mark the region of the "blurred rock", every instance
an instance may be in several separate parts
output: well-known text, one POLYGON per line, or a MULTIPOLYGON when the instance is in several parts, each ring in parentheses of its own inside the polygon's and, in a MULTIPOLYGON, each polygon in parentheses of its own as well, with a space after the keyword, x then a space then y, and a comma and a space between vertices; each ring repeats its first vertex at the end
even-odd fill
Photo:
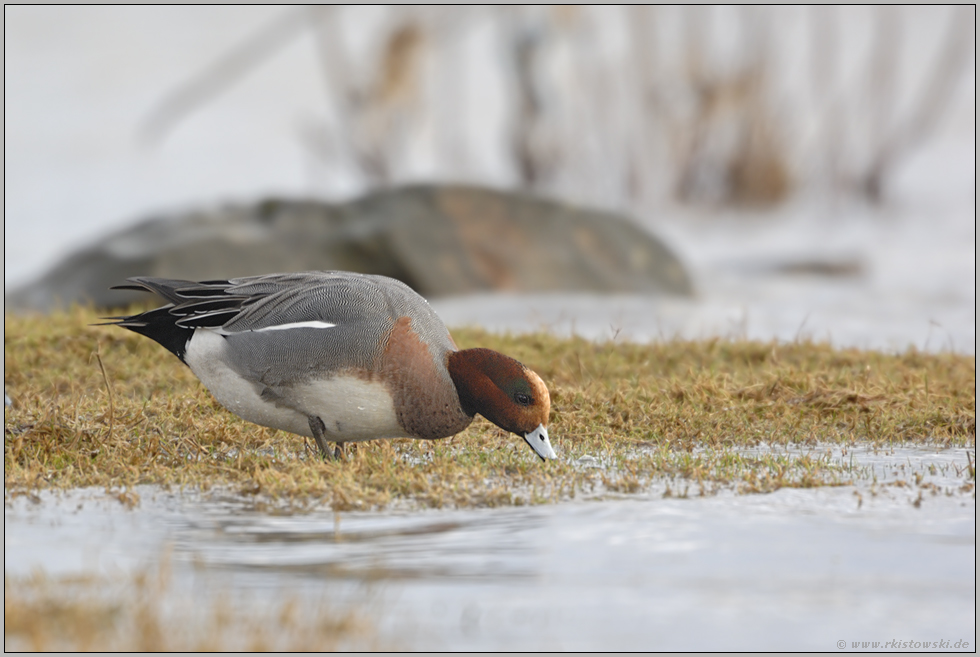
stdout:
POLYGON ((813 258, 782 262, 773 266, 772 270, 779 274, 815 276, 841 278, 862 276, 865 272, 865 266, 859 258, 855 257, 841 256, 843 257, 813 258))
POLYGON ((679 260, 659 240, 620 215, 579 208, 518 193, 463 186, 412 186, 377 192, 350 203, 333 205, 315 201, 269 200, 251 205, 235 205, 149 220, 105 238, 101 243, 76 252, 35 282, 6 295, 7 308, 48 310, 77 302, 103 307, 126 305, 146 295, 107 288, 135 275, 205 280, 274 272, 337 269, 387 275, 404 281, 426 297, 492 291, 532 292, 567 291, 691 294, 691 281, 679 260))

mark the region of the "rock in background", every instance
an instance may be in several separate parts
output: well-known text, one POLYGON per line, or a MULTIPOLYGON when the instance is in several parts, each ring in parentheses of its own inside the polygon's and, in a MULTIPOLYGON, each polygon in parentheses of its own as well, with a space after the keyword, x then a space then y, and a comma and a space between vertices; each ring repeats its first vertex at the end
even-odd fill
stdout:
POLYGON ((621 215, 579 208, 522 194, 467 186, 413 186, 380 191, 346 204, 273 199, 250 205, 234 205, 172 217, 151 219, 113 235, 94 246, 76 252, 37 281, 5 296, 8 309, 48 310, 78 302, 102 307, 123 306, 146 296, 107 288, 135 275, 204 280, 275 272, 336 269, 387 275, 404 281, 426 297, 493 291, 528 292, 560 291, 691 294, 691 281, 679 260, 662 242, 621 215))

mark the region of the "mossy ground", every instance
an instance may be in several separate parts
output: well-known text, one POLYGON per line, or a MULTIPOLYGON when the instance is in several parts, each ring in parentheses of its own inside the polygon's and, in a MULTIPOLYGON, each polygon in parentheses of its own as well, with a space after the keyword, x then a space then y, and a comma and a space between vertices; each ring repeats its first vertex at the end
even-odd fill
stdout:
POLYGON ((484 346, 509 354, 541 374, 552 394, 551 437, 560 460, 541 463, 520 439, 479 418, 462 434, 440 441, 375 441, 348 447, 348 460, 323 462, 304 438, 246 423, 221 407, 183 364, 153 341, 116 327, 91 325, 99 320, 95 311, 79 308, 58 315, 5 317, 5 388, 15 404, 5 410, 5 496, 50 487, 105 486, 133 504, 139 501, 130 489, 137 484, 229 489, 299 507, 325 503, 337 509, 374 508, 401 502, 426 506, 487 506, 555 501, 598 491, 624 493, 647 490, 651 482, 683 480, 685 489, 701 494, 731 485, 741 492, 848 483, 855 474, 806 449, 821 446, 920 444, 941 447, 975 447, 975 356, 911 351, 893 355, 806 343, 784 344, 721 340, 668 342, 646 345, 555 338, 546 334, 503 336, 472 330, 452 331, 459 347, 484 346), (802 448, 753 457, 745 449, 761 444, 802 448))

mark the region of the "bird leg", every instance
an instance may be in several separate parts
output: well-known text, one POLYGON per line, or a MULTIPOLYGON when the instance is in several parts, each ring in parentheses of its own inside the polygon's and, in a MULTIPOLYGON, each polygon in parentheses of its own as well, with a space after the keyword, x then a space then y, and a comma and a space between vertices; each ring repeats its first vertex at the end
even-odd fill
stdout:
POLYGON ((335 445, 335 449, 331 452, 328 445, 328 440, 326 434, 326 426, 320 418, 312 415, 309 419, 309 424, 315 440, 324 459, 346 460, 346 454, 344 448, 344 442, 338 441, 335 445))
POLYGON ((329 449, 325 425, 319 417, 313 416, 309 416, 309 424, 314 438, 324 459, 331 458, 332 455, 329 449))

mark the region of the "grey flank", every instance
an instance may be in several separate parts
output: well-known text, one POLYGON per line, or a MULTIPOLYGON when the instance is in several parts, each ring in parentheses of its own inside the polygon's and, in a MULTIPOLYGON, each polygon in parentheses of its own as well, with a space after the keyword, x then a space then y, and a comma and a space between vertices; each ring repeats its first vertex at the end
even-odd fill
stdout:
MULTIPOLYGON (((240 299, 240 311, 220 327, 219 332, 225 335, 227 364, 248 380, 277 390, 318 378, 325 378, 331 373, 353 368, 373 371, 377 369, 391 328, 400 316, 412 317, 412 328, 429 347, 438 363, 444 362, 446 353, 454 349, 447 330, 428 303, 402 282, 385 277, 342 272, 302 272, 231 279, 221 286, 227 296, 240 299), (319 320, 336 325, 330 328, 295 328, 279 331, 258 331, 275 326, 319 320)), ((180 288, 180 295, 194 296, 195 289, 180 288)), ((206 291, 214 287, 204 284, 197 290, 206 291)))

